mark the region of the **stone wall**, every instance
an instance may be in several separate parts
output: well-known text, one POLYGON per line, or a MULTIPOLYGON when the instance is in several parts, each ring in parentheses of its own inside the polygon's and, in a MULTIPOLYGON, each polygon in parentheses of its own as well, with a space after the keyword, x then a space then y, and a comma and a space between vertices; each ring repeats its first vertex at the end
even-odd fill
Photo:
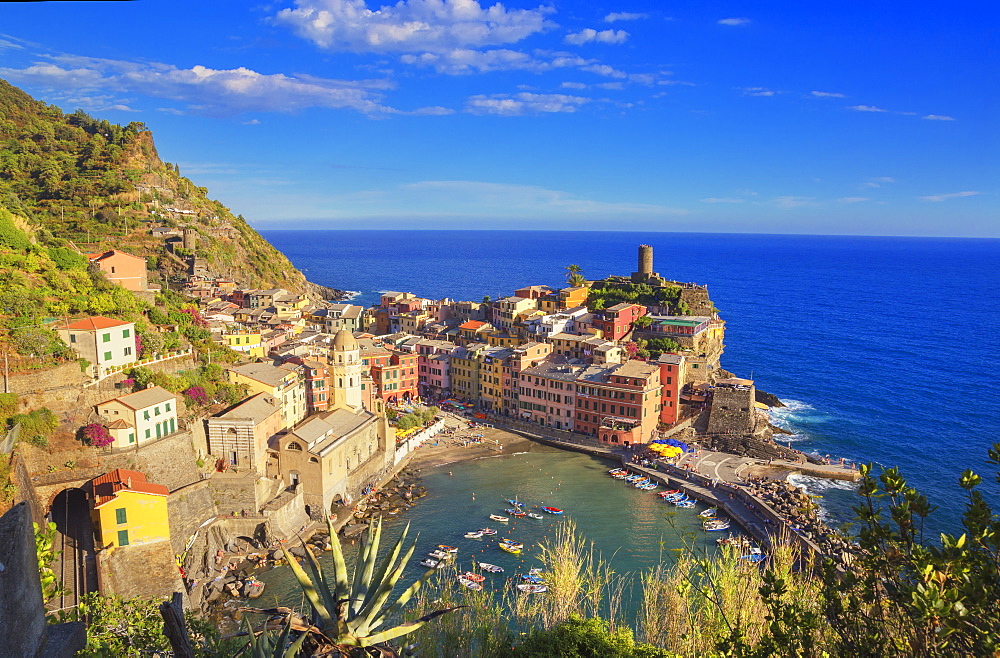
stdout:
POLYGON ((286 489, 263 507, 262 514, 270 521, 270 530, 276 536, 288 539, 296 536, 311 521, 306 512, 303 497, 304 487, 301 485, 286 489))
POLYGON ((43 503, 34 487, 24 462, 16 453, 13 457, 13 473, 16 490, 14 503, 26 503, 33 521, 40 524, 45 518, 48 506, 47 502, 43 503))
POLYGON ((690 309, 690 314, 698 316, 711 316, 715 314, 714 305, 710 300, 707 287, 697 286, 686 287, 686 286, 681 289, 680 302, 686 302, 690 309))
POLYGON ((713 396, 708 425, 708 434, 746 435, 752 433, 755 427, 754 391, 753 387, 739 388, 732 388, 718 387, 713 390, 713 396))
POLYGON ((97 556, 97 566, 99 590, 103 595, 116 594, 126 598, 141 597, 168 600, 174 592, 186 592, 175 560, 173 548, 169 540, 128 545, 111 551, 100 551, 97 556))
POLYGON ((213 493, 209 485, 209 480, 202 480, 172 492, 168 499, 168 512, 171 543, 174 553, 179 554, 183 553, 190 538, 194 535, 204 522, 217 516, 218 512, 214 502, 213 493))
POLYGON ((239 515, 242 511, 246 510, 256 514, 260 507, 258 498, 257 485, 257 476, 253 473, 240 474, 216 473, 208 480, 219 515, 239 515))

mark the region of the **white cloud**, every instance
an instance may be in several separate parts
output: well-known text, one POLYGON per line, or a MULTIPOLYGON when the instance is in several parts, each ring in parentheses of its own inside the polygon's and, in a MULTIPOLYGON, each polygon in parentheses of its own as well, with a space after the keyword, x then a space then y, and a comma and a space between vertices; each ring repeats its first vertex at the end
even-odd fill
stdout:
POLYGON ((257 119, 251 119, 251 120, 243 122, 242 121, 243 125, 260 125, 261 121, 257 119))
POLYGON ((777 207, 786 209, 806 206, 815 204, 814 203, 813 197, 787 196, 783 196, 773 199, 773 202, 777 207))
POLYGON ((981 194, 981 192, 975 191, 964 191, 960 192, 925 196, 918 197, 922 200, 932 202, 940 202, 952 199, 975 196, 981 194))
MULTIPOLYGON (((230 115, 250 111, 288 112, 311 107, 350 109, 370 114, 394 111, 379 103, 379 97, 373 90, 386 88, 392 84, 382 80, 343 81, 302 75, 264 74, 242 67, 225 70, 212 69, 198 64, 186 70, 162 63, 143 63, 62 55, 51 58, 60 64, 37 63, 22 69, 0 68, 0 77, 18 82, 43 86, 75 93, 96 91, 139 94, 186 103, 187 111, 212 115, 230 115)), ((108 109, 122 109, 123 103, 117 102, 108 109)))
POLYGON ((810 93, 813 97, 822 98, 845 98, 844 94, 833 92, 811 91, 810 93))
POLYGON ((745 87, 740 89, 743 91, 744 95, 758 97, 768 97, 773 96, 777 93, 770 89, 762 87, 745 87))
POLYGON ((887 112, 888 110, 875 106, 865 105, 855 105, 847 107, 849 109, 862 112, 873 112, 878 113, 887 112))
POLYGON ((643 13, 621 12, 614 12, 607 14, 603 20, 606 22, 611 23, 619 21, 631 21, 643 19, 648 17, 648 14, 643 13))
POLYGON ((576 82, 563 82, 559 87, 566 89, 583 90, 588 88, 587 84, 576 82))
POLYGON ((891 184, 896 182, 894 178, 890 177, 875 177, 867 180, 866 182, 862 183, 860 187, 864 189, 868 188, 869 189, 880 188, 887 184, 891 184))
POLYGON ((450 211, 484 215, 505 214, 520 216, 525 215, 595 215, 599 214, 616 215, 684 215, 687 211, 658 205, 626 202, 607 202, 581 198, 565 191, 551 190, 536 186, 468 181, 423 181, 404 185, 391 193, 394 200, 405 199, 408 206, 417 207, 447 207, 450 211))
POLYGON ((365 0, 295 0, 296 8, 281 9, 273 18, 276 23, 289 26, 297 35, 314 43, 323 49, 356 52, 443 52, 457 48, 476 48, 513 43, 555 26, 544 17, 554 9, 543 6, 532 9, 507 9, 499 2, 487 8, 482 7, 477 0, 401 0, 393 5, 385 5, 374 11, 369 9, 365 0))
POLYGON ((731 204, 742 203, 746 200, 739 198, 726 198, 710 197, 699 200, 704 203, 717 204, 731 204))
POLYGON ((408 113, 411 114, 421 116, 442 116, 454 114, 456 110, 440 106, 430 106, 419 108, 408 113))
POLYGON ((749 24, 751 21, 747 18, 741 18, 735 17, 733 18, 727 18, 719 20, 718 24, 722 25, 731 26, 743 26, 749 24))
POLYGON ((838 199, 838 202, 848 204, 859 203, 868 201, 872 200, 870 198, 866 197, 852 196, 854 197, 845 197, 838 199))
POLYGON ((580 66, 581 70, 607 77, 622 79, 629 78, 628 74, 613 67, 605 64, 592 64, 585 66, 580 66))
POLYGON ((582 45, 591 42, 614 44, 624 43, 627 39, 629 35, 625 30, 611 30, 613 29, 598 31, 593 29, 587 28, 575 33, 567 34, 564 40, 568 43, 575 45, 582 45))
POLYGON ((581 106, 593 100, 585 97, 559 94, 539 94, 523 92, 512 96, 500 94, 488 96, 484 95, 471 96, 466 103, 466 111, 475 114, 492 114, 504 116, 512 116, 542 113, 574 112, 581 106))
POLYGON ((7 49, 25 49, 22 45, 6 39, 0 38, 0 50, 7 49))
POLYGON ((953 117, 945 115, 940 115, 931 114, 921 117, 924 119, 930 120, 947 121, 954 121, 953 117))

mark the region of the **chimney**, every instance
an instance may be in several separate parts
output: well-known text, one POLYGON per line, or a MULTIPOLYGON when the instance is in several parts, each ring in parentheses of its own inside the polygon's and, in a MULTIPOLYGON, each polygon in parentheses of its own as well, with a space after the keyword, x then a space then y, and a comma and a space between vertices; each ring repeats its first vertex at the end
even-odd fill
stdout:
POLYGON ((131 489, 132 487, 132 480, 130 476, 128 476, 126 482, 127 488, 131 489))

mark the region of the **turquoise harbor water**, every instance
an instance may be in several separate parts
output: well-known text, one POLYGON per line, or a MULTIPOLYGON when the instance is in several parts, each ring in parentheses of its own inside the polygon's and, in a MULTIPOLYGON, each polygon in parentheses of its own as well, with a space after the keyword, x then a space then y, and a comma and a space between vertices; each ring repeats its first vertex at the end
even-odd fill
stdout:
MULTIPOLYGON (((788 402, 777 418, 794 432, 793 445, 805 451, 883 465, 895 465, 940 508, 926 526, 929 533, 957 530, 963 501, 955 479, 968 466, 983 474, 987 499, 996 502, 998 489, 986 460, 986 448, 1000 439, 1000 397, 995 381, 1000 368, 1000 276, 1000 240, 651 233, 440 231, 265 231, 264 235, 315 282, 360 293, 356 303, 373 304, 381 290, 404 290, 432 298, 480 299, 487 294, 497 299, 526 284, 561 284, 568 264, 579 264, 589 279, 634 271, 637 245, 645 242, 655 247, 655 269, 668 278, 705 283, 728 326, 723 366, 788 402)), ((849 520, 854 490, 840 483, 801 479, 812 491, 823 495, 822 504, 835 521, 849 520)))
MULTIPOLYGON (((721 533, 704 533, 697 515, 705 506, 679 510, 664 502, 653 492, 641 492, 605 474, 615 464, 585 455, 535 445, 530 452, 449 464, 422 472, 429 495, 421 499, 414 508, 385 524, 384 542, 395 540, 408 522, 419 535, 417 549, 404 578, 416 578, 426 570, 417 563, 440 543, 460 548, 456 559, 462 570, 472 567, 473 559, 505 567, 503 574, 487 574, 491 588, 504 587, 507 579, 538 565, 538 544, 553 537, 557 525, 569 519, 617 573, 634 573, 663 561, 673 560, 674 550, 684 545, 710 552, 716 550, 715 540, 721 533), (505 515, 506 499, 515 496, 530 508, 538 504, 565 509, 564 517, 543 514, 543 520, 511 518, 508 524, 488 520, 490 513, 505 515), (526 544, 522 555, 513 555, 496 548, 498 538, 509 537, 526 544), (464 539, 464 533, 488 526, 498 531, 497 537, 478 540, 464 539)), ((300 595, 288 568, 277 568, 262 575, 268 589, 258 603, 298 604, 300 595)), ((357 547, 348 545, 344 549, 350 558, 357 547)), ((324 565, 333 565, 328 553, 324 554, 324 565)))

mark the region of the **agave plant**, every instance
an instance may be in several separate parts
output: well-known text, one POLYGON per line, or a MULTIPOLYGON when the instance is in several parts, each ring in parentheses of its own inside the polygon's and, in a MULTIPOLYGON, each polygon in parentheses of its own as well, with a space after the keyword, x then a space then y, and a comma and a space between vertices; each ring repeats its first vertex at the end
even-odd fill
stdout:
POLYGON ((308 635, 304 633, 289 645, 289 637, 293 623, 290 616, 283 626, 281 632, 276 636, 271 633, 267 626, 258 635, 254 630, 248 620, 244 618, 246 630, 249 640, 248 644, 240 655, 249 658, 294 658, 299 652, 308 635))
POLYGON ((400 558, 409 528, 409 524, 391 549, 379 562, 378 555, 382 526, 380 519, 363 537, 353 576, 350 580, 339 539, 330 521, 328 520, 334 567, 333 579, 328 579, 317 560, 307 548, 305 554, 311 577, 302 568, 283 546, 283 552, 312 608, 312 625, 336 645, 366 647, 389 641, 416 630, 432 619, 455 609, 455 607, 436 610, 426 614, 418 619, 376 632, 384 624, 397 615, 433 573, 429 570, 401 594, 392 605, 387 605, 389 598, 415 548, 415 540, 400 558))

